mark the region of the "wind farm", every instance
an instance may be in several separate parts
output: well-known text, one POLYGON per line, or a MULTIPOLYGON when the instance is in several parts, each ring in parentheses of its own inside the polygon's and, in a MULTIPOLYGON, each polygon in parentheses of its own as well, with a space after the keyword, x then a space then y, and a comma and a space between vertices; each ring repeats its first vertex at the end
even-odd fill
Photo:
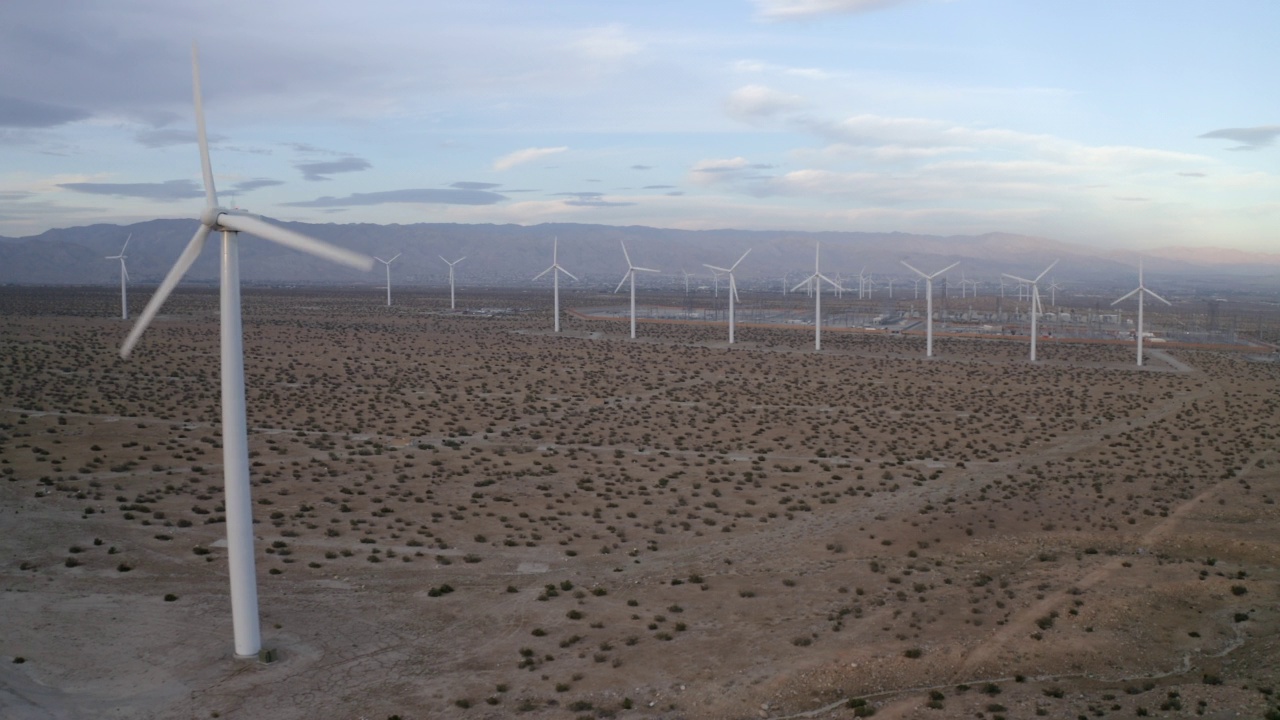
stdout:
MULTIPOLYGON (((1172 9, 1132 39, 1087 10, 1060 19, 1072 47, 1085 29, 1180 78, 1194 102, 1151 104, 1103 41, 1086 57, 1012 33, 1038 6, 993 23, 968 21, 969 4, 756 0, 732 23, 719 7, 658 13, 584 4, 568 14, 506 2, 430 13, 399 3, 336 20, 328 7, 165 6, 123 0, 109 12, 54 13, 38 3, 0 9, 0 52, 18 64, 0 80, 0 142, 13 157, 0 181, 0 718, 678 719, 1280 717, 1280 396, 1280 255, 1269 250, 1275 128, 1249 116, 1266 110, 1222 83, 1221 46, 1187 37, 1166 55, 1172 9), (153 64, 188 24, 206 34, 190 63, 153 64), (1089 118, 1134 116, 1102 94, 1142 104, 1152 121, 1108 129, 1089 118), (946 62, 927 38, 947 36, 946 62), (1191 46, 1203 66, 1179 65, 1191 46)), ((1258 67, 1257 32, 1222 25, 1221 13, 1196 19, 1258 67)))
MULTIPOLYGON (((284 718, 339 711, 382 717, 485 710, 554 716, 570 705, 625 712, 624 704, 696 716, 787 715, 829 707, 852 717, 856 701, 890 712, 925 713, 940 685, 946 711, 982 711, 989 703, 1074 715, 1109 693, 1128 708, 1157 708, 1175 690, 1187 705, 1258 708, 1275 673, 1265 641, 1279 621, 1266 598, 1275 581, 1272 445, 1236 443, 1271 432, 1265 405, 1277 365, 1214 349, 1160 347, 1137 369, 1130 344, 1044 343, 1036 365, 1026 364, 1025 339, 974 340, 943 334, 926 363, 919 336, 826 331, 818 354, 805 327, 740 323, 731 353, 720 322, 648 322, 634 343, 625 317, 598 320, 583 310, 611 303, 612 285, 591 294, 574 288, 560 333, 551 331, 551 297, 530 310, 492 316, 449 311, 449 290, 401 289, 392 313, 363 289, 246 289, 244 304, 247 454, 254 476, 252 506, 264 645, 276 658, 253 673, 238 672, 227 633, 226 577, 232 554, 224 533, 235 507, 222 481, 225 434, 217 393, 206 380, 219 374, 218 292, 178 287, 127 362, 95 366, 88 357, 113 354, 125 332, 112 312, 113 287, 40 295, 44 310, 18 312, 33 291, 0 288, 6 336, 22 341, 6 395, 4 459, 6 582, 24 587, 1 607, 8 652, 63 689, 57 697, 18 686, 43 707, 73 703, 228 714, 248 701, 284 718), (86 373, 83 388, 36 381, 54 356, 86 373), (347 686, 388 689, 335 696, 332 663, 347 686), (1158 465, 1124 445, 1164 444, 1158 465), (144 672, 147 654, 166 652, 165 672, 144 672), (72 630, 82 640, 53 656, 46 651, 72 630), (85 614, 118 617, 121 623, 84 623, 85 614), (68 311, 100 306, 96 318, 68 311)), ((514 307, 526 292, 487 290, 477 307, 514 307)))

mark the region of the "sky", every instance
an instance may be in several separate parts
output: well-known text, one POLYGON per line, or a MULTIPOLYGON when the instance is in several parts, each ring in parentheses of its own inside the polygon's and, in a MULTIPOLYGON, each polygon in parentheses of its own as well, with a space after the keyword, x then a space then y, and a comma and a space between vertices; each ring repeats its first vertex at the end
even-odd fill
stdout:
POLYGON ((1193 246, 1276 252, 1280 238, 1280 2, 1269 0, 724 0, 613 2, 594 0, 251 0, 188 3, 169 0, 0 2, 0 235, 27 236, 58 227, 198 216, 204 202, 192 96, 191 47, 197 42, 215 182, 221 204, 288 221, 350 223, 593 223, 663 227, 972 234, 1004 231, 1116 249, 1193 246))

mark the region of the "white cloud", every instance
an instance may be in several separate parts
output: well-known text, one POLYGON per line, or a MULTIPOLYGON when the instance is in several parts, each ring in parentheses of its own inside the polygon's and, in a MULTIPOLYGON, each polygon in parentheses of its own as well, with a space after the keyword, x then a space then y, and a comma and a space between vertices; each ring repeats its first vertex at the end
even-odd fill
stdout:
POLYGON ((574 47, 590 62, 601 63, 614 63, 639 53, 643 47, 640 43, 628 37, 622 26, 614 24, 588 30, 574 43, 574 47))
POLYGON ((504 171, 516 166, 541 159, 548 156, 567 151, 567 146, 539 148, 528 148, 516 151, 503 156, 494 161, 493 168, 498 171, 504 171))
POLYGON ((803 19, 821 15, 855 13, 872 11, 911 1, 912 0, 755 0, 759 17, 766 20, 788 20, 803 19))
POLYGON ((783 93, 762 85, 753 84, 744 86, 732 92, 726 102, 726 111, 731 117, 748 122, 771 116, 783 111, 798 109, 806 103, 800 96, 783 93))

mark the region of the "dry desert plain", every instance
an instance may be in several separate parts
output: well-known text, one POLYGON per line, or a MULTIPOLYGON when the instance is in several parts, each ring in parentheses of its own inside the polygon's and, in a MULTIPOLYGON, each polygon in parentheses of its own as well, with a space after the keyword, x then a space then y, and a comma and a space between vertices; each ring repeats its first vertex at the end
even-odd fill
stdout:
POLYGON ((552 335, 548 292, 469 297, 460 305, 527 308, 512 315, 447 313, 448 294, 400 291, 391 309, 378 291, 246 291, 246 365, 261 618, 274 663, 234 660, 223 535, 216 296, 209 288, 176 293, 128 362, 116 355, 126 329, 111 289, 0 289, 0 718, 783 718, 1280 717, 1280 509, 1280 366, 1229 353, 1184 349, 1153 351, 1148 367, 1134 368, 1131 346, 1044 343, 1033 367, 1021 341, 941 339, 930 361, 919 338, 828 331, 821 354, 812 351, 812 329, 741 326, 731 349, 722 324, 641 323, 639 340, 626 340, 626 322, 571 317, 552 335))

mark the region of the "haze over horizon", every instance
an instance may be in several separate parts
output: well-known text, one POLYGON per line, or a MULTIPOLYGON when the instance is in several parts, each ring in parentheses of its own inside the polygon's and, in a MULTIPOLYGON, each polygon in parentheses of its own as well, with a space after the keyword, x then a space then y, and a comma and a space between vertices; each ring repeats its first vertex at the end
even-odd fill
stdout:
POLYGON ((0 137, 0 235, 26 236, 56 227, 196 216, 202 195, 191 98, 190 42, 199 41, 205 104, 220 202, 292 222, 602 223, 687 229, 814 230, 940 234, 1017 233, 1114 248, 1199 246, 1273 252, 1280 217, 1279 116, 1266 87, 1278 55, 1271 37, 1280 22, 1280 4, 1242 0, 1219 3, 1021 3, 1010 0, 723 0, 634 6, 571 1, 532 4, 492 0, 464 4, 379 1, 357 7, 277 0, 184 6, 152 0, 75 7, 13 2, 0 7, 0 137))

